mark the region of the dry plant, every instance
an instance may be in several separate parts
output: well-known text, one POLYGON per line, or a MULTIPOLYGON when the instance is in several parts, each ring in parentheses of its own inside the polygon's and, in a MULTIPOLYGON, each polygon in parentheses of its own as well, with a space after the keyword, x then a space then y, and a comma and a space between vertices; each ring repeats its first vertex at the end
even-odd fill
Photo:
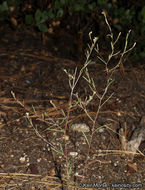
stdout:
MULTIPOLYGON (((108 56, 106 61, 101 55, 99 51, 98 38, 96 37, 92 38, 92 32, 89 33, 89 37, 91 41, 91 47, 89 44, 88 47, 89 47, 87 52, 86 53, 86 60, 81 70, 77 73, 77 67, 75 70, 73 75, 65 70, 69 78, 69 85, 71 89, 70 97, 68 107, 67 113, 67 117, 65 123, 65 128, 64 135, 66 135, 66 133, 68 126, 70 114, 71 107, 73 106, 73 97, 75 97, 76 101, 76 105, 77 105, 84 111, 88 118, 92 123, 90 138, 88 139, 84 132, 83 133, 85 139, 86 139, 88 146, 88 151, 86 157, 84 166, 83 177, 85 177, 87 168, 88 166, 88 160, 90 153, 92 143, 96 129, 96 123, 100 112, 105 103, 108 102, 113 95, 113 93, 112 92, 106 100, 106 95, 108 91, 109 88, 114 81, 112 78, 114 72, 119 68, 124 72, 123 61, 124 56, 129 52, 135 47, 136 43, 134 43, 128 50, 128 39, 131 31, 130 29, 126 36, 124 48, 122 52, 121 51, 115 52, 115 46, 117 43, 121 35, 121 33, 120 32, 115 40, 114 36, 111 28, 106 16, 106 14, 103 10, 102 14, 104 15, 105 21, 107 25, 109 30, 109 34, 106 36, 110 37, 110 40, 111 52, 108 56), (96 55, 99 60, 103 63, 104 63, 106 75, 106 85, 102 94, 98 93, 94 80, 90 76, 88 69, 88 66, 92 63, 90 59, 93 51, 96 51, 96 55), (85 78, 84 79, 87 83, 92 93, 91 95, 86 96, 85 101, 81 99, 75 89, 81 77, 85 78), (92 117, 87 109, 88 104, 95 98, 99 99, 98 107, 97 109, 94 117, 92 117), (112 60, 113 56, 114 57, 118 55, 120 57, 118 62, 111 68, 109 68, 109 65, 112 60)), ((69 168, 66 169, 68 178, 70 177, 68 172, 69 168)), ((68 157, 66 157, 66 163, 68 163, 68 157)), ((67 142, 65 140, 65 146, 67 146, 67 142)))

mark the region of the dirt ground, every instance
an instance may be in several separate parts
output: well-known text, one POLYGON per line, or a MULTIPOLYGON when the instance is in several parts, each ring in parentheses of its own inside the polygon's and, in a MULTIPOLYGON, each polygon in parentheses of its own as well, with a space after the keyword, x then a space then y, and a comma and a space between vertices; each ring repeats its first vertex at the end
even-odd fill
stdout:
MULTIPOLYGON (((93 137, 92 144, 86 168, 84 169, 88 146, 86 138, 89 139, 92 123, 82 109, 76 106, 71 108, 68 126, 71 128, 72 124, 84 123, 89 127, 89 131, 85 133, 85 137, 82 132, 69 130, 67 135, 64 136, 65 121, 68 108, 68 103, 70 95, 70 89, 67 74, 62 70, 67 69, 71 74, 76 67, 81 68, 82 64, 76 60, 68 59, 68 54, 72 54, 73 50, 67 49, 69 43, 58 41, 49 38, 46 45, 42 45, 40 35, 36 36, 29 32, 16 31, 8 30, 5 34, 1 32, 0 45, 0 189, 5 190, 15 189, 30 190, 44 190, 53 189, 57 190, 66 189, 145 189, 145 159, 143 155, 145 152, 145 142, 142 142, 139 148, 141 154, 136 156, 132 162, 128 162, 127 158, 127 154, 122 155, 118 131, 120 127, 126 127, 128 139, 134 127, 138 127, 141 117, 145 115, 145 67, 144 63, 134 65, 128 61, 124 64, 125 72, 124 76, 118 69, 113 76, 115 80, 109 89, 105 99, 114 91, 114 95, 102 108, 97 119, 95 133, 93 137), (70 184, 73 186, 67 187, 68 179, 66 181, 67 165, 70 173, 70 184), (65 51, 68 53, 65 59, 65 51), (66 163, 66 157, 68 160, 68 165, 66 163)), ((88 68, 91 76, 93 77, 99 93, 103 92, 105 81, 106 80, 102 64, 96 61, 96 64, 92 65, 88 68)), ((89 95, 89 88, 83 80, 80 80, 76 89, 82 98, 89 95)), ((97 100, 93 100, 88 107, 88 112, 90 116, 94 117, 98 104, 97 100)))

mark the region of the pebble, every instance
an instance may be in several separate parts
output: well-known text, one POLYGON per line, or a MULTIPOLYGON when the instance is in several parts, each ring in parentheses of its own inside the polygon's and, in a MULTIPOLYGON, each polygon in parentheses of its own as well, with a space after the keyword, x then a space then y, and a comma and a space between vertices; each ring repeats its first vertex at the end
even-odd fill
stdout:
POLYGON ((71 127, 71 130, 78 132, 89 132, 90 130, 88 126, 84 123, 80 123, 76 124, 71 125, 70 129, 71 127))

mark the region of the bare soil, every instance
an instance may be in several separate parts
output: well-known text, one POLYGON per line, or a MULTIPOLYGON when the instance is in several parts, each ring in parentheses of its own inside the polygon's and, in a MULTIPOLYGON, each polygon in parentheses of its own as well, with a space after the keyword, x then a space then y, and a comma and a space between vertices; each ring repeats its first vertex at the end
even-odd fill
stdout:
MULTIPOLYGON (((120 127, 125 127, 128 139, 134 128, 138 126, 141 118, 145 113, 145 67, 143 63, 139 65, 133 66, 129 61, 124 64, 125 73, 123 75, 118 68, 113 76, 114 82, 109 89, 105 99, 107 99, 111 93, 115 93, 111 98, 102 108, 97 119, 96 128, 87 164, 85 165, 86 156, 88 151, 88 144, 82 132, 67 131, 67 136, 64 135, 65 122, 62 121, 65 117, 63 113, 67 114, 69 97, 70 97, 70 88, 67 74, 62 70, 67 69, 72 73, 76 67, 81 68, 83 64, 75 60, 64 58, 65 52, 72 39, 63 38, 63 42, 48 38, 46 45, 41 45, 41 39, 39 34, 35 35, 29 32, 15 31, 8 30, 7 33, 1 33, 0 46, 0 189, 44 190, 51 189, 59 190, 64 189, 129 189, 145 189, 145 160, 144 156, 145 150, 145 142, 142 142, 139 148, 142 154, 137 154, 132 162, 127 161, 127 154, 121 153, 121 145, 118 135, 118 131, 120 127), (67 168, 66 161, 66 156, 69 161, 71 172, 70 182, 72 186, 68 187, 66 177, 67 168), (63 142, 67 143, 66 147, 63 142), (63 56, 60 56, 62 52, 63 56)), ((71 128, 71 124, 84 123, 89 127, 90 131, 85 134, 89 140, 92 127, 92 123, 82 109, 76 106, 71 108, 69 120, 68 129, 71 128)), ((102 63, 97 62, 88 68, 91 75, 94 79, 98 92, 102 93, 105 86, 106 77, 102 63)), ((76 89, 82 99, 89 95, 90 91, 84 80, 80 80, 76 89)), ((90 116, 94 117, 97 110, 98 102, 96 98, 87 108, 90 116)), ((69 53, 75 52, 74 46, 69 53)))

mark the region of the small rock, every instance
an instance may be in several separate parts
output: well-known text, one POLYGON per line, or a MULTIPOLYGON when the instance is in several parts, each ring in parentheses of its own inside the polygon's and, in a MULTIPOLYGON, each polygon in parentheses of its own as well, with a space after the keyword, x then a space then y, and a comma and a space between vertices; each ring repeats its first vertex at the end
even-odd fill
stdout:
POLYGON ((19 159, 21 164, 25 163, 26 161, 26 157, 20 157, 20 159, 19 159))
POLYGON ((84 123, 80 123, 78 124, 74 124, 70 126, 72 127, 70 127, 73 131, 80 132, 89 132, 90 130, 88 126, 84 123))
POLYGON ((99 133, 103 133, 105 129, 104 127, 100 127, 98 130, 99 133))
POLYGON ((78 155, 78 152, 70 152, 70 154, 69 152, 70 156, 75 157, 78 155))

